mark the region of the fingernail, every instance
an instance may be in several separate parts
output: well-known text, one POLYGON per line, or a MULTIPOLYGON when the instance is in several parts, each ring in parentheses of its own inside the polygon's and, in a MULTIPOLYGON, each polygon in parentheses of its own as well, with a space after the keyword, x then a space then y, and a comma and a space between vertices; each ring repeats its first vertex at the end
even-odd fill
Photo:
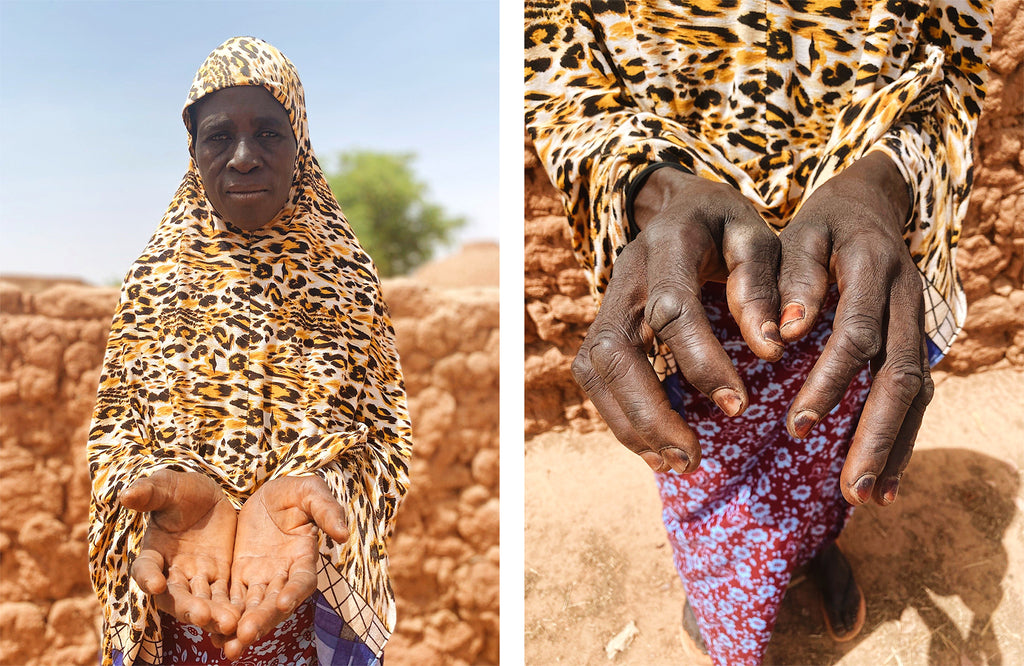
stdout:
POLYGON ((793 421, 794 433, 798 439, 802 439, 806 437, 814 426, 818 423, 820 417, 814 412, 810 410, 804 410, 797 414, 793 421))
POLYGON ((865 474, 855 483, 853 489, 858 499, 862 503, 867 502, 870 498, 875 483, 876 477, 874 474, 865 474))
POLYGON ((185 621, 187 624, 191 624, 190 616, 190 612, 189 611, 185 611, 184 613, 184 617, 185 621))
POLYGON ((781 336, 778 325, 772 321, 765 321, 761 327, 761 333, 763 338, 767 341, 782 347, 784 343, 781 336))
POLYGON ((801 320, 805 317, 805 309, 801 304, 793 302, 786 305, 782 312, 781 319, 781 326, 783 327, 801 320))
POLYGON ((677 448, 672 447, 665 449, 661 452, 662 456, 672 469, 679 473, 685 473, 689 465, 689 458, 684 452, 677 448))
POLYGON ((743 400, 739 393, 730 388, 720 388, 713 392, 711 396, 716 405, 729 417, 734 417, 741 413, 743 406, 743 400))
POLYGON ((640 456, 644 461, 653 471, 657 472, 662 469, 664 462, 662 456, 656 453, 648 451, 640 454, 640 456))
POLYGON ((880 494, 885 504, 890 504, 894 502, 897 496, 899 487, 899 477, 890 477, 883 482, 880 488, 880 494))

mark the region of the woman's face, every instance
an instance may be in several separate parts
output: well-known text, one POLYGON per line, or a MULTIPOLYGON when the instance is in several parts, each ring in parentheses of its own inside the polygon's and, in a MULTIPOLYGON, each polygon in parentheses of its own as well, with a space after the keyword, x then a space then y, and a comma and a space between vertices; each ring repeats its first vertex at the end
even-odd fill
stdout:
POLYGON ((296 154, 296 144, 287 113, 281 104, 264 87, 238 86, 223 89, 208 95, 197 102, 193 117, 194 130, 193 155, 210 202, 221 216, 234 225, 245 230, 257 229, 270 222, 282 208, 288 199, 292 181, 296 154))

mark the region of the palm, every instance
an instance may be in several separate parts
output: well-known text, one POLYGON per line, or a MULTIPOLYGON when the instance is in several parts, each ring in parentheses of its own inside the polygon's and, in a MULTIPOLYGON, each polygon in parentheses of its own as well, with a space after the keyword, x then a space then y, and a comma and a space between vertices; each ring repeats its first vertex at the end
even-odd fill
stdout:
POLYGON ((140 552, 132 566, 132 576, 144 591, 154 596, 158 608, 173 615, 178 621, 198 625, 208 630, 228 633, 233 631, 237 616, 229 602, 227 591, 235 532, 236 512, 215 482, 201 474, 161 470, 150 477, 136 482, 121 494, 120 503, 127 508, 150 513, 149 524, 143 538, 140 552))
POLYGON ((231 568, 231 601, 242 612, 236 635, 224 644, 225 654, 230 659, 237 659, 251 643, 271 630, 292 613, 297 605, 310 596, 315 589, 318 546, 318 525, 334 538, 343 540, 347 538, 341 507, 330 493, 323 481, 314 477, 276 479, 266 483, 249 498, 239 513, 236 531, 234 556, 231 568))

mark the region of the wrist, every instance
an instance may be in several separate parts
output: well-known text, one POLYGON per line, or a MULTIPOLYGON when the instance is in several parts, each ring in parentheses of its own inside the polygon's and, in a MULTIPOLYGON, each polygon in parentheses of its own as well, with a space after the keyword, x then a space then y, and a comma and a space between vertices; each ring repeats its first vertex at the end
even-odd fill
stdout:
POLYGON ((879 212, 892 226, 892 230, 902 236, 903 231, 912 210, 909 186, 898 167, 888 155, 879 151, 872 151, 857 161, 841 174, 857 181, 871 193, 870 199, 879 203, 879 212))
POLYGON ((701 196, 701 192, 707 188, 722 187, 722 185, 694 175, 679 168, 661 168, 649 174, 632 199, 632 208, 635 225, 638 231, 643 231, 656 221, 674 217, 666 214, 679 208, 681 203, 686 202, 691 209, 695 197, 701 196))

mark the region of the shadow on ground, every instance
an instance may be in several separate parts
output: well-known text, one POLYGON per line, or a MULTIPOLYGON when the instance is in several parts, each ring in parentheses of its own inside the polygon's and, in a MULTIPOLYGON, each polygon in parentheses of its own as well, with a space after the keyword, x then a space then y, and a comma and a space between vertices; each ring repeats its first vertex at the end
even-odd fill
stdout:
POLYGON ((796 578, 783 605, 769 651, 770 664, 835 664, 861 643, 875 639, 879 631, 889 635, 875 649, 878 664, 903 663, 898 654, 926 654, 928 664, 1010 664, 1021 655, 1002 655, 992 617, 1003 598, 1008 559, 1004 538, 1024 539, 1007 532, 1017 510, 1015 499, 1019 490, 1018 472, 1007 462, 967 449, 936 449, 916 451, 895 505, 885 508, 874 506, 858 510, 839 540, 851 561, 867 601, 867 618, 863 633, 846 644, 835 644, 825 632, 814 585, 796 578), (927 636, 911 629, 913 612, 929 629, 927 636))

